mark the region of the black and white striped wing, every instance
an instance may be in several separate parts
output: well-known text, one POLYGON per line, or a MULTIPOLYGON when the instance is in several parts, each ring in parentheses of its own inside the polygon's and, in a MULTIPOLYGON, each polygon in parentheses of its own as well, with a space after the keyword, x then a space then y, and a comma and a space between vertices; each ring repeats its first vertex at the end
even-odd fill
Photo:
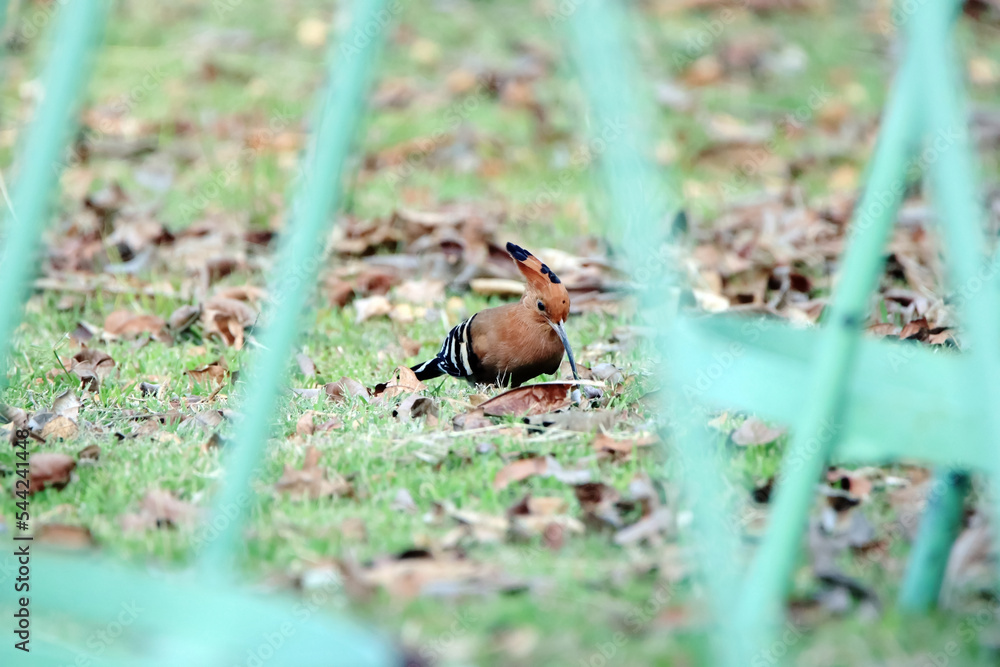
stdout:
POLYGON ((436 357, 439 368, 447 374, 454 377, 466 377, 474 374, 474 367, 478 365, 478 360, 473 352, 470 329, 471 324, 476 315, 455 326, 449 333, 436 357))

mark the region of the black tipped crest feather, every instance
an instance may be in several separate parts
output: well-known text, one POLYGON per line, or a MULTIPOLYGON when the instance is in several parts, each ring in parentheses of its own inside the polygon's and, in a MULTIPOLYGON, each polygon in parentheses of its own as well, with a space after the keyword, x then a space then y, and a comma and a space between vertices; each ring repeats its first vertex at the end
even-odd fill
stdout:
MULTIPOLYGON (((533 255, 525 249, 508 241, 506 248, 508 252, 516 261, 523 262, 533 255)), ((549 277, 550 281, 555 284, 559 284, 562 282, 555 273, 545 264, 541 264, 541 272, 549 277)))
POLYGON ((509 242, 507 242, 506 247, 509 254, 517 261, 526 261, 528 257, 532 256, 530 252, 521 247, 509 242))

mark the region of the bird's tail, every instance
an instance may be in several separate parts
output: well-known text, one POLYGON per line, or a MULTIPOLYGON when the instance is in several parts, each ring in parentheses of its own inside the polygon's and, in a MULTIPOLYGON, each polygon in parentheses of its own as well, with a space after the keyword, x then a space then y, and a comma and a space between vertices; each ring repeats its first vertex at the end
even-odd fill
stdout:
POLYGON ((415 374, 418 380, 423 381, 439 377, 447 373, 442 367, 440 357, 435 357, 427 361, 410 368, 415 374))

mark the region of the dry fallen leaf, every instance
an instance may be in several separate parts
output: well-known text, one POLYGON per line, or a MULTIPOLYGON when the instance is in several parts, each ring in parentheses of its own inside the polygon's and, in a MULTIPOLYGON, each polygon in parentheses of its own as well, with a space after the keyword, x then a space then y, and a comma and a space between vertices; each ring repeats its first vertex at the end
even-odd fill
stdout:
POLYGON ((242 349, 245 329, 253 325, 257 320, 258 312, 252 307, 242 300, 216 295, 203 304, 202 321, 206 336, 219 338, 227 345, 236 349, 242 349))
POLYGON ((493 488, 498 491, 506 488, 509 484, 535 476, 553 477, 561 482, 574 485, 587 483, 591 478, 590 470, 583 469, 564 469, 553 456, 531 456, 524 458, 518 459, 504 466, 496 475, 493 482, 493 488))
POLYGON ((132 338, 144 334, 148 334, 156 336, 163 333, 166 323, 163 319, 153 315, 138 314, 125 310, 117 310, 107 316, 103 327, 106 337, 113 338, 125 337, 132 338))
POLYGON ((428 425, 434 427, 437 423, 437 419, 439 412, 438 406, 434 399, 428 397, 415 394, 409 394, 397 407, 393 412, 393 416, 405 422, 421 417, 425 417, 428 425))
POLYGON ((476 409, 466 413, 460 414, 453 418, 453 430, 457 431, 478 429, 493 426, 492 422, 484 416, 483 410, 476 409))
POLYGON ((81 402, 72 389, 67 389, 55 398, 52 405, 52 412, 59 416, 64 417, 72 421, 77 421, 81 402))
POLYGON ((576 385, 564 382, 550 382, 524 386, 507 391, 481 404, 479 408, 486 416, 523 415, 538 415, 565 408, 572 404, 572 392, 576 385))
POLYGON ((95 462, 99 460, 101 452, 100 446, 96 444, 92 444, 85 447, 77 453, 77 460, 81 463, 85 461, 91 462, 95 462))
POLYGON ((504 489, 511 483, 523 480, 536 475, 544 475, 547 471, 548 466, 546 457, 535 456, 516 460, 504 466, 496 475, 493 482, 493 488, 498 491, 504 489))
POLYGON ((383 401, 390 399, 405 393, 421 391, 426 389, 426 385, 417 379, 416 375, 410 368, 403 366, 398 366, 392 379, 386 383, 379 384, 374 388, 373 395, 383 401))
POLYGON ((344 401, 348 396, 359 397, 367 401, 369 396, 368 390, 359 381, 343 376, 337 381, 332 383, 328 383, 324 386, 324 390, 329 399, 335 403, 344 401))
POLYGON ((755 417, 750 417, 743 422, 738 428, 734 430, 731 436, 734 443, 741 446, 763 445, 773 442, 785 433, 785 429, 777 427, 770 427, 761 420, 755 417))
POLYGON ((382 295, 375 295, 366 298, 356 299, 353 304, 356 311, 355 323, 359 324, 374 317, 383 316, 388 315, 393 309, 392 305, 388 299, 382 295))
POLYGON ((121 517, 121 523, 123 531, 138 531, 157 528, 181 527, 194 524, 198 517, 199 511, 197 507, 189 503, 176 498, 172 492, 161 489, 152 489, 146 493, 140 504, 139 512, 134 514, 126 514, 121 517))
POLYGON ((207 385, 218 387, 226 381, 229 373, 225 360, 221 358, 220 359, 199 368, 186 370, 185 373, 189 378, 193 385, 207 385))
POLYGON ((610 458, 614 460, 627 460, 636 447, 645 447, 655 444, 658 439, 654 436, 648 436, 619 439, 614 438, 603 432, 599 432, 590 445, 598 452, 598 458, 610 458))
POLYGON ((93 392, 98 390, 100 384, 112 371, 116 365, 111 356, 104 352, 88 348, 85 348, 72 357, 72 364, 69 370, 80 378, 81 386, 84 390, 93 392))
POLYGON ((45 423, 42 429, 41 437, 46 440, 52 439, 65 440, 71 439, 77 435, 78 431, 77 424, 72 420, 66 417, 57 415, 45 423))
POLYGON ((179 334, 187 330, 196 322, 200 319, 202 313, 202 309, 200 305, 185 304, 177 308, 170 316, 167 323, 169 330, 175 335, 179 334))
POLYGON ((67 549, 81 549, 95 546, 95 541, 90 530, 86 527, 63 524, 42 524, 34 533, 34 539, 45 544, 67 549))
POLYGON ((308 436, 313 434, 315 430, 314 418, 318 413, 312 410, 308 410, 300 416, 296 424, 296 435, 301 436, 308 436))
POLYGON ((29 455, 29 478, 30 494, 38 493, 48 487, 63 489, 70 481, 72 472, 76 466, 76 461, 68 455, 59 453, 43 452, 29 455))
POLYGON ((333 479, 328 478, 328 470, 318 465, 321 454, 313 445, 306 450, 305 460, 301 469, 297 469, 286 465, 282 477, 275 485, 276 490, 282 493, 287 493, 294 499, 308 498, 313 500, 325 497, 353 497, 354 489, 350 482, 338 476, 333 479))
POLYGON ((589 482, 575 485, 574 490, 578 501, 589 524, 600 525, 608 524, 616 528, 621 528, 623 524, 617 505, 621 499, 621 495, 615 488, 600 482, 589 482))

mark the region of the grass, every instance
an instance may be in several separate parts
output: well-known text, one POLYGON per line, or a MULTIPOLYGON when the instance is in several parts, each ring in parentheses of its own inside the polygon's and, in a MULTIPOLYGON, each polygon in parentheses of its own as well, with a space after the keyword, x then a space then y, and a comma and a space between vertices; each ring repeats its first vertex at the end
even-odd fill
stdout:
MULTIPOLYGON (((503 232, 530 247, 551 246, 578 253, 601 229, 601 202, 591 173, 568 166, 567 157, 584 141, 580 96, 557 35, 538 6, 527 3, 447 2, 439 13, 404 5, 382 59, 382 81, 405 80, 423 100, 408 109, 376 108, 369 116, 360 151, 370 155, 408 140, 462 127, 473 128, 480 168, 469 171, 424 163, 395 185, 380 173, 363 172, 351 180, 351 213, 363 217, 387 215, 400 206, 430 207, 454 199, 500 203, 511 213, 503 232), (491 95, 451 97, 443 84, 450 72, 476 64, 509 71, 525 58, 525 44, 553 63, 534 93, 548 114, 544 129, 528 109, 504 104, 491 95), (436 57, 420 39, 437 45, 436 57)), ((526 439, 498 433, 452 434, 392 418, 392 407, 353 400, 340 404, 287 396, 274 416, 275 437, 258 474, 250 535, 242 564, 250 581, 301 574, 336 559, 366 560, 443 540, 454 523, 425 521, 439 503, 499 516, 525 494, 560 497, 576 508, 572 488, 553 479, 533 478, 498 492, 489 485, 506 456, 526 451, 588 465, 598 479, 623 491, 637 474, 666 471, 666 496, 678 502, 670 474, 675 464, 649 453, 616 465, 594 461, 588 433, 526 439), (272 491, 285 465, 301 466, 306 442, 294 434, 296 419, 308 408, 341 420, 345 427, 308 438, 322 453, 321 465, 352 478, 361 498, 293 501, 272 491), (392 507, 400 489, 410 493, 417 511, 407 514, 392 507), (362 540, 341 533, 345 521, 363 522, 367 538, 362 540)), ((179 230, 212 213, 232 215, 246 225, 269 226, 281 220, 296 148, 258 151, 226 177, 247 133, 302 133, 323 69, 323 50, 298 40, 303 19, 329 19, 328 2, 290 0, 279 3, 117 3, 89 92, 88 107, 124 105, 124 118, 155 128, 161 154, 194 156, 175 160, 175 176, 156 213, 170 229, 179 230), (220 73, 205 77, 206 62, 220 73)), ((493 564, 528 586, 521 594, 400 599, 383 592, 350 605, 358 615, 386 629, 406 647, 448 664, 664 664, 693 664, 707 659, 701 591, 683 567, 684 545, 620 548, 605 533, 589 532, 551 552, 538 540, 464 545, 470 558, 493 564)), ((205 508, 219 474, 222 451, 202 448, 210 431, 191 422, 164 426, 152 435, 129 437, 137 428, 126 412, 165 412, 168 402, 138 394, 139 382, 169 383, 168 395, 208 395, 212 388, 191 386, 183 372, 223 357, 231 369, 245 368, 247 356, 210 339, 176 344, 112 342, 102 346, 119 365, 81 412, 80 421, 98 426, 70 441, 46 443, 44 449, 74 454, 90 443, 102 447, 100 464, 80 467, 71 485, 32 497, 33 516, 39 521, 87 526, 103 552, 124 559, 179 568, 190 562, 194 529, 124 533, 119 517, 135 510, 148 489, 160 487, 205 508)), ((773 187, 778 174, 769 167, 743 175, 698 158, 712 142, 705 129, 706 116, 726 113, 744 122, 773 121, 804 107, 809 109, 802 136, 777 138, 772 152, 780 163, 807 153, 837 150, 837 159, 804 175, 799 182, 810 195, 825 193, 832 169, 843 164, 861 172, 870 146, 863 141, 833 147, 814 127, 810 91, 827 87, 861 126, 876 119, 891 66, 885 39, 871 30, 860 3, 830 6, 815 13, 738 14, 703 52, 758 34, 799 46, 807 57, 804 70, 784 77, 730 78, 700 90, 699 113, 655 112, 656 128, 665 146, 676 152, 697 222, 707 224, 722 206, 723 185, 733 185, 737 197, 773 187)), ((766 664, 787 648, 801 664, 932 664, 950 640, 960 642, 959 664, 986 664, 994 657, 977 642, 962 642, 962 628, 974 617, 944 612, 915 620, 888 611, 876 624, 855 613, 813 624, 803 638, 760 658, 766 664)), ((399 325, 381 318, 356 326, 352 308, 336 309, 317 298, 299 345, 320 370, 311 380, 290 364, 290 386, 301 387, 349 376, 369 386, 386 379, 394 367, 430 356, 447 329, 438 321, 399 325), (421 355, 405 357, 398 342, 403 335, 422 343, 421 355)), ((18 333, 4 401, 34 413, 76 382, 52 370, 71 352, 67 335, 79 321, 98 322, 122 307, 167 317, 182 299, 99 293, 62 307, 62 293, 35 293, 18 333)), ((662 13, 650 2, 636 31, 651 84, 681 74, 668 54, 687 53, 688 37, 704 34, 717 12, 662 13)), ((652 389, 650 354, 641 346, 605 354, 597 347, 631 319, 590 314, 570 320, 570 336, 582 362, 614 362, 652 389)), ((90 193, 115 180, 136 197, 151 197, 136 176, 137 161, 99 159, 70 168, 59 204, 60 217, 80 212, 80 181, 90 193)), ((43 43, 39 37, 6 59, 0 157, 7 166, 27 104, 18 91, 36 68, 43 43)), ((784 442, 755 449, 719 445, 737 497, 776 472, 784 442)), ((891 559, 874 566, 845 563, 851 573, 861 575, 890 607, 898 588, 906 545, 894 543, 891 559)), ((431 382, 429 394, 440 399, 442 424, 448 424, 474 390, 449 379, 431 382)), ((972 52, 1000 59, 1000 44, 989 29, 962 24, 961 41, 972 52)), ((645 423, 636 388, 614 407, 637 414, 614 431, 629 434, 645 423)), ((813 594, 818 586, 805 566, 795 576, 797 600, 813 594)), ((463 294, 464 309, 470 314, 499 301, 463 294)), ((996 86, 975 88, 974 97, 995 105, 1000 97, 996 86)), ((883 503, 865 507, 878 527, 888 521, 883 503)), ((261 275, 237 273, 225 283, 261 282, 261 275)), ((996 178, 996 156, 985 156, 987 175, 996 178)), ((4 449, 0 466, 11 471, 14 457, 4 449)), ((13 499, 0 499, 3 516, 13 513, 13 499)), ((219 396, 227 406, 235 390, 228 386, 219 396)), ((340 588, 330 608, 348 603, 340 588)), ((185 276, 151 276, 179 284, 185 276)))

